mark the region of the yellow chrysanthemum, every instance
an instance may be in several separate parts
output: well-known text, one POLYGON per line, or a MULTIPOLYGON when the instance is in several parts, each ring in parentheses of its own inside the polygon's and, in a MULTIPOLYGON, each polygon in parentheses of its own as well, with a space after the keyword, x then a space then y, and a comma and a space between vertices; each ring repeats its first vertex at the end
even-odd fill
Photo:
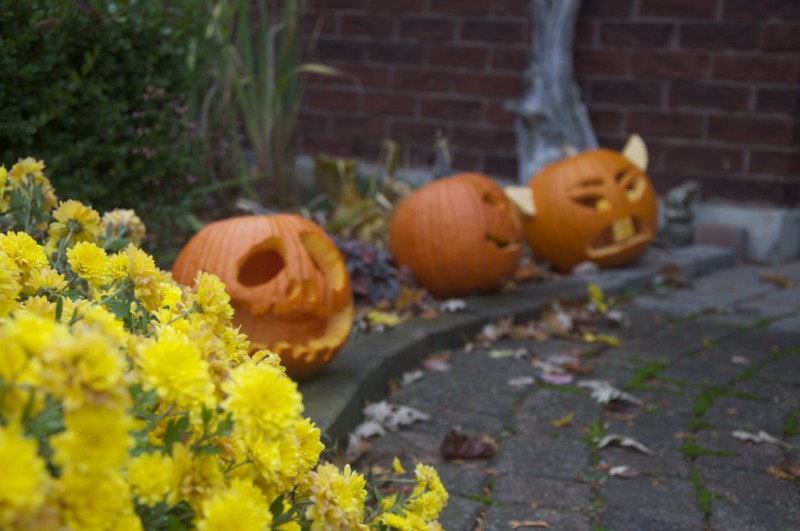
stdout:
POLYGON ((233 309, 230 303, 230 297, 225 291, 225 285, 214 275, 203 272, 199 272, 196 279, 194 301, 199 307, 201 313, 206 319, 213 330, 219 330, 230 324, 233 316, 233 309))
POLYGON ((22 290, 22 286, 20 280, 21 275, 15 262, 4 252, 0 250, 0 318, 4 317, 17 308, 18 304, 18 297, 22 290))
POLYGON ((201 349, 184 334, 172 328, 162 330, 157 340, 142 345, 135 360, 142 373, 142 380, 146 390, 155 389, 159 396, 167 402, 173 403, 181 410, 199 410, 204 403, 208 407, 215 406, 214 389, 207 361, 202 358, 201 349))
POLYGON ((408 502, 408 507, 409 511, 419 516, 426 521, 435 520, 438 516, 442 509, 446 506, 449 496, 442 483, 435 469, 428 465, 420 464, 416 465, 415 472, 417 483, 408 502))
POLYGON ((3 479, 0 483, 0 527, 4 527, 20 512, 27 512, 35 509, 44 502, 49 477, 47 473, 44 461, 37 455, 38 446, 36 440, 23 437, 18 427, 0 427, 0 469, 3 475, 3 479))
POLYGON ((245 334, 240 334, 238 329, 234 329, 229 326, 223 329, 219 336, 223 342, 225 351, 231 368, 236 367, 251 360, 248 351, 250 346, 250 342, 245 334))
POLYGON ((93 286, 98 286, 103 284, 107 279, 108 266, 106 252, 95 244, 83 241, 77 244, 67 251, 67 255, 68 261, 74 272, 81 278, 87 281, 93 286))
POLYGON ((181 444, 174 444, 172 450, 173 465, 171 470, 170 487, 170 493, 167 502, 170 506, 182 501, 187 501, 197 512, 200 506, 209 493, 223 487, 224 483, 224 476, 219 467, 219 461, 216 456, 204 454, 195 454, 188 448, 181 444))
POLYGON ((122 528, 133 529, 141 528, 141 524, 134 518, 135 514, 129 486, 120 473, 111 471, 101 474, 81 474, 70 472, 63 474, 55 483, 55 499, 61 510, 61 519, 68 529, 115 531, 122 528))
POLYGON ((148 312, 154 311, 161 307, 162 295, 160 284, 162 280, 162 275, 156 266, 153 258, 144 251, 130 244, 126 250, 129 260, 129 274, 134 286, 134 294, 148 312))
POLYGON ((63 290, 67 287, 67 282, 64 276, 56 270, 50 267, 32 270, 23 289, 26 294, 32 294, 48 292, 57 293, 63 290))
POLYGON ((48 266, 48 261, 43 248, 30 236, 24 232, 9 232, 4 234, 0 234, 0 251, 4 252, 8 257, 14 261, 21 276, 21 281, 24 286, 27 282, 30 275, 33 270, 38 270, 48 266))
POLYGON ((366 498, 365 483, 363 476, 352 471, 347 464, 341 474, 335 465, 327 463, 318 466, 316 472, 311 473, 310 500, 314 503, 306 510, 306 516, 312 520, 311 531, 345 531, 357 529, 367 529, 362 523, 364 502, 366 498))
POLYGON ((421 518, 417 515, 406 511, 402 515, 393 513, 383 513, 378 519, 379 522, 389 528, 399 531, 429 531, 429 525, 421 518))
POLYGON ((8 211, 10 204, 10 198, 7 192, 6 188, 9 183, 8 178, 8 172, 4 166, 0 165, 0 213, 5 213, 8 211))
POLYGON ((109 256, 107 260, 107 273, 111 280, 116 281, 120 281, 127 278, 129 275, 129 269, 130 261, 127 252, 124 251, 115 253, 109 256))
POLYGON ((179 306, 183 298, 183 289, 173 281, 168 281, 162 276, 161 289, 161 297, 162 295, 161 307, 175 308, 179 306))
POLYGON ((56 303, 49 301, 46 296, 33 296, 26 299, 22 305, 24 309, 34 314, 51 319, 55 319, 56 307, 56 303))
POLYGON ((61 202, 57 209, 52 213, 56 221, 50 223, 48 234, 52 239, 61 240, 67 238, 70 245, 82 242, 89 242, 94 243, 98 241, 100 221, 100 217, 98 212, 76 200, 67 200, 61 202))
POLYGON ((151 507, 163 501, 170 492, 173 474, 173 460, 168 456, 155 452, 136 456, 130 463, 128 470, 128 479, 133 493, 140 502, 151 507))
POLYGON ((111 234, 112 238, 116 238, 124 231, 124 239, 129 242, 138 246, 144 238, 146 231, 145 226, 136 214, 134 210, 117 208, 103 215, 99 233, 104 237, 108 232, 109 225, 113 226, 111 234))
POLYGON ((197 528, 201 531, 257 530, 269 529, 272 522, 272 515, 269 509, 269 503, 260 490, 249 481, 240 479, 233 479, 226 488, 218 491, 202 502, 202 516, 197 522, 197 528))
POLYGON ((261 433, 270 438, 278 439, 284 431, 293 426, 303 411, 302 398, 295 383, 271 365, 266 364, 242 365, 232 370, 230 380, 223 385, 223 391, 229 394, 222 407, 233 414, 237 430, 246 432, 251 431, 254 435, 261 433))
POLYGON ((320 431, 310 419, 306 418, 295 424, 295 434, 297 441, 301 462, 302 469, 299 473, 304 473, 312 469, 318 463, 320 454, 324 449, 324 445, 320 439, 320 431))
POLYGON ((406 472, 402 465, 401 461, 400 461, 399 457, 395 456, 392 463, 393 471, 396 474, 405 474, 406 472))
MULTIPOLYGON (((15 187, 23 186, 26 176, 31 176, 33 184, 41 186, 44 202, 44 210, 49 213, 58 201, 53 188, 49 180, 44 174, 45 165, 43 161, 38 161, 32 158, 20 159, 7 174, 8 183, 15 187)), ((6 203, 5 208, 9 207, 6 203)))
POLYGON ((129 459, 128 452, 133 445, 133 440, 129 432, 133 426, 131 418, 117 408, 87 405, 77 410, 66 413, 64 417, 65 431, 51 437, 50 441, 54 451, 53 461, 64 470, 83 474, 96 473, 120 469, 129 459))

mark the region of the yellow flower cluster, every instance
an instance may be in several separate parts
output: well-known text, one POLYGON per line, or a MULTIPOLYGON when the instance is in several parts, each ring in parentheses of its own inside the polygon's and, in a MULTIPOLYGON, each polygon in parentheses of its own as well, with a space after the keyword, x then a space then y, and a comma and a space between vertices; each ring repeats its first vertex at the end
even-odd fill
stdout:
POLYGON ((328 464, 318 465, 321 451, 320 432, 303 414, 302 398, 295 383, 286 376, 277 356, 264 351, 248 356, 248 339, 231 326, 233 312, 223 284, 213 275, 200 272, 193 287, 178 286, 137 244, 145 229, 132 211, 117 211, 102 216, 77 200, 58 203, 40 162, 24 159, 8 171, 0 166, 0 222, 12 229, 0 234, 0 471, 0 528, 102 530, 151 529, 300 529, 301 522, 313 529, 437 529, 436 519, 448 496, 432 467, 417 466, 417 485, 408 500, 390 504, 365 525, 365 480, 360 474, 328 464), (21 199, 30 201, 27 214, 13 210, 21 199), (38 205, 41 211, 32 215, 30 205, 38 205))

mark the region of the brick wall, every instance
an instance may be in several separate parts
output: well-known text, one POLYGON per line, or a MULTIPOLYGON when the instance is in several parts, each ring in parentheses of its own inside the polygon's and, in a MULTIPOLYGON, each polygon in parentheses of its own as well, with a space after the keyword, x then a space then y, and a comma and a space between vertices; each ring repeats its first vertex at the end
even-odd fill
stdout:
MULTIPOLYGON (((575 68, 600 144, 618 150, 631 131, 643 134, 651 150, 651 176, 661 191, 692 177, 701 180, 705 197, 765 201, 783 206, 800 204, 800 0, 584 0, 577 28, 575 68)), ((310 57, 343 69, 359 80, 358 84, 348 79, 311 79, 302 115, 300 147, 304 153, 322 152, 373 159, 383 138, 393 138, 406 146, 406 162, 413 167, 431 164, 431 148, 437 128, 449 137, 456 168, 516 178, 514 119, 505 109, 505 104, 522 96, 521 77, 528 60, 530 37, 529 0, 309 0, 303 28, 310 42, 317 35, 310 57)))

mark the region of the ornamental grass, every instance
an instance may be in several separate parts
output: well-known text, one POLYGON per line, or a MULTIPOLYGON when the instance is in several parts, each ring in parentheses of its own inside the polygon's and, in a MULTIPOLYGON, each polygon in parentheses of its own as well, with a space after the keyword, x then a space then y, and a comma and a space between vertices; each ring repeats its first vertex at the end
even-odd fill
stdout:
POLYGON ((154 529, 259 530, 441 529, 436 519, 449 498, 434 468, 419 464, 410 479, 399 463, 380 482, 409 482, 408 489, 368 489, 364 477, 349 468, 321 462, 320 430, 304 416, 302 398, 295 383, 286 376, 278 356, 265 350, 248 357, 249 340, 230 325, 233 313, 224 284, 212 275, 199 272, 192 287, 179 285, 139 247, 146 229, 133 211, 118 209, 103 215, 76 200, 59 201, 40 161, 28 158, 7 169, 0 166, 0 471, 0 528, 100 530, 154 529))

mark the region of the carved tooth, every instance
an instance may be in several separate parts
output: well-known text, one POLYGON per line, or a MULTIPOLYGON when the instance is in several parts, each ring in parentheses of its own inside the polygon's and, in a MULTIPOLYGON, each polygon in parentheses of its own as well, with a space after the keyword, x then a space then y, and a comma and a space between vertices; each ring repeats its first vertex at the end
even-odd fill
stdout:
POLYGON ((619 243, 631 238, 634 234, 634 226, 633 219, 629 216, 620 218, 615 221, 612 226, 612 233, 614 243, 619 243))

